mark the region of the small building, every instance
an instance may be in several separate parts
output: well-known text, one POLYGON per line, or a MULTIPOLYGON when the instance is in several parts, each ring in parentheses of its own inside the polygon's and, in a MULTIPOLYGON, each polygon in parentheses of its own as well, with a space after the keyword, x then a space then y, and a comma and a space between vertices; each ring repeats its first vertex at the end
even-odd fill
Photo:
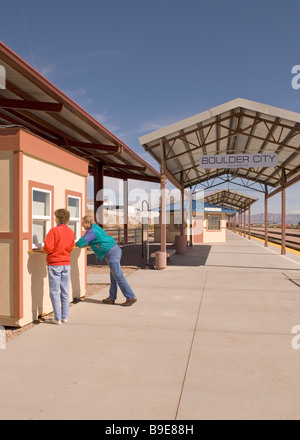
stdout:
MULTIPOLYGON (((71 214, 69 226, 73 229, 77 240, 81 235, 81 217, 86 214, 87 202, 87 174, 93 175, 94 216, 96 221, 101 225, 103 199, 104 177, 113 177, 123 180, 124 202, 126 209, 128 204, 128 179, 158 183, 160 179, 159 173, 135 153, 123 142, 0 41, 0 70, 5 73, 5 81, 0 86, 0 182, 1 186, 0 215, 0 325, 19 327, 31 322, 40 315, 52 312, 52 306, 50 301, 46 266, 46 255, 40 250, 46 234, 54 224, 54 211, 59 208, 67 208, 71 214)), ((70 300, 86 294, 86 251, 76 248, 72 250, 70 300)), ((124 225, 124 242, 128 241, 127 212, 126 210, 124 225)))
MULTIPOLYGON (((71 212, 70 226, 73 230, 77 240, 81 235, 81 217, 85 214, 86 200, 86 186, 88 171, 88 162, 19 127, 1 127, 0 132, 0 177, 1 187, 0 210, 0 274, 1 284, 0 307, 0 325, 20 327, 34 321, 40 315, 52 312, 52 307, 49 295, 48 276, 46 268, 46 254, 40 249, 48 231, 54 226, 54 211, 59 208, 66 208, 71 212)), ((75 247, 71 255, 71 274, 70 301, 85 295, 86 289, 86 251, 75 247)))
MULTIPOLYGON (((190 211, 190 202, 185 199, 184 208, 185 213, 184 234, 187 238, 187 240, 191 242, 191 235, 193 244, 206 243, 225 243, 227 240, 227 217, 236 214, 235 210, 210 204, 195 200, 192 203, 192 218, 190 211)), ((181 226, 181 220, 182 216, 181 209, 181 201, 167 206, 167 242, 171 243, 175 243, 175 236, 180 236, 181 226)), ((160 224, 155 224, 155 241, 158 242, 161 240, 161 231, 160 224)))

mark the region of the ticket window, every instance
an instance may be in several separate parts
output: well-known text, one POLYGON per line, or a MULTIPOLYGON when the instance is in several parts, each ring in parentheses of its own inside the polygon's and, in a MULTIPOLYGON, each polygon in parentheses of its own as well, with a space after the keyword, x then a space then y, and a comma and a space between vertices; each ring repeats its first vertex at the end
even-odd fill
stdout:
POLYGON ((208 215, 207 218, 207 230, 210 231, 221 231, 221 215, 208 215))
POLYGON ((32 249, 42 249, 44 242, 45 237, 51 228, 52 197, 51 191, 44 190, 37 188, 33 188, 32 191, 32 249))
POLYGON ((76 196, 68 196, 67 199, 67 208, 70 213, 70 220, 68 224, 68 225, 73 231, 75 236, 76 242, 81 236, 81 198, 76 196))

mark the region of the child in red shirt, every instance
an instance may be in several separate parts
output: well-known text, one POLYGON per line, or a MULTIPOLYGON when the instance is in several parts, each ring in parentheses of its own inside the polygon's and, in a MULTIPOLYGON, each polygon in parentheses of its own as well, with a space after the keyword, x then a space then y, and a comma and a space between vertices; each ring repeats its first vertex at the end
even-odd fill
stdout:
POLYGON ((48 275, 49 279, 50 296, 54 312, 54 318, 52 322, 58 325, 62 322, 67 322, 69 314, 69 292, 70 270, 71 252, 74 246, 75 240, 74 232, 67 226, 70 218, 70 213, 65 209, 59 209, 55 211, 55 219, 57 226, 50 230, 44 240, 44 250, 47 254, 48 275))

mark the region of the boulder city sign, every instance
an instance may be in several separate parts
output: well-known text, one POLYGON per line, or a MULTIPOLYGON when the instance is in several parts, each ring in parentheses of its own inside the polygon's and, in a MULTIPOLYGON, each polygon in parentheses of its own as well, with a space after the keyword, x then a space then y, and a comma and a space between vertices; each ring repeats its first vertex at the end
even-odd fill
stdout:
POLYGON ((200 161, 200 168, 206 169, 210 168, 246 168, 269 167, 274 167, 278 165, 278 155, 274 153, 265 153, 263 154, 259 153, 257 154, 236 154, 214 155, 205 155, 201 156, 200 161))

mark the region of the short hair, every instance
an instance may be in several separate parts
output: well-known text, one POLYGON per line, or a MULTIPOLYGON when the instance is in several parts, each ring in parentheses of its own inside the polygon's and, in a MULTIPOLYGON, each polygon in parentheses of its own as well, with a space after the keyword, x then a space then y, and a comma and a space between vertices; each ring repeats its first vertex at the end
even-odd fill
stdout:
POLYGON ((58 219, 59 223, 67 224, 69 222, 70 218, 70 212, 68 210, 64 209, 57 209, 54 214, 56 215, 54 216, 58 219))
POLYGON ((95 223, 94 218, 92 215, 87 215, 83 217, 83 221, 86 223, 88 223, 92 225, 95 223))

